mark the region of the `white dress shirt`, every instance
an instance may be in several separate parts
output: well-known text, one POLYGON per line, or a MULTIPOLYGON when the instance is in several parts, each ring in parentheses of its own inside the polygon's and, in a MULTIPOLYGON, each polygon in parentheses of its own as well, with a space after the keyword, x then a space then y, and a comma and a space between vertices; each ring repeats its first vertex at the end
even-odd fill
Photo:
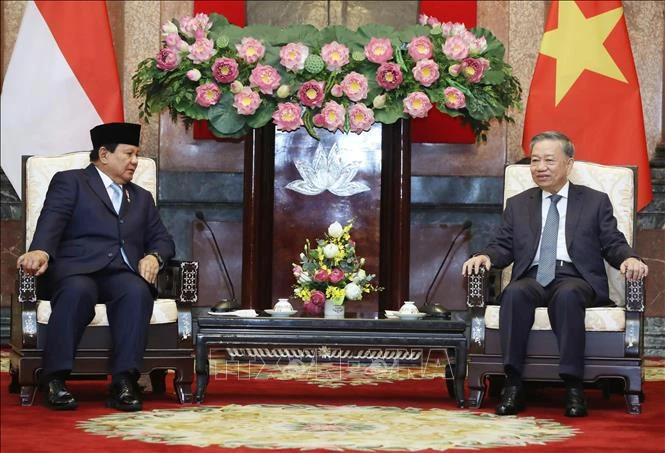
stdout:
MULTIPOLYGON (((556 259, 568 262, 572 261, 566 247, 566 239, 565 230, 567 207, 569 188, 569 182, 566 183, 557 194, 562 197, 558 202, 556 206, 559 214, 559 220, 557 240, 557 254, 556 259)), ((541 233, 538 245, 532 266, 538 265, 540 256, 540 250, 542 239, 542 232, 544 228, 548 211, 551 205, 550 192, 543 191, 542 195, 541 212, 542 217, 541 226, 541 233)))

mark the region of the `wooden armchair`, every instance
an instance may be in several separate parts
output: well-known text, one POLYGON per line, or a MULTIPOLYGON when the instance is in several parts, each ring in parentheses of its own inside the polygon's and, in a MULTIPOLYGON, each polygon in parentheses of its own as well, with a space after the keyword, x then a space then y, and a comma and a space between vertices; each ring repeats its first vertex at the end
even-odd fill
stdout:
MULTIPOLYGON (((191 402, 194 364, 191 309, 198 297, 198 263, 192 261, 168 262, 158 277, 158 298, 155 302, 141 373, 150 373, 153 392, 164 392, 166 371, 175 370, 174 387, 179 403, 191 402)), ((39 280, 18 270, 17 288, 11 304, 10 367, 11 380, 10 392, 19 393, 21 405, 31 405, 37 388, 38 376, 41 370, 46 325, 51 312, 49 300, 40 300, 39 280)), ((23 192, 26 248, 31 243, 35 228, 51 178, 57 171, 86 167, 89 162, 89 152, 76 152, 53 157, 23 157, 23 192)), ((111 337, 104 303, 95 307, 95 317, 86 330, 79 345, 71 379, 104 379, 110 372, 111 337)), ((133 181, 151 192, 156 200, 157 174, 155 162, 151 159, 141 157, 133 181)))
MULTIPOLYGON (((619 271, 606 264, 611 298, 617 306, 586 309, 586 338, 584 381, 589 384, 606 378, 622 378, 625 384, 624 390, 628 413, 639 414, 641 410, 640 398, 642 390, 642 359, 644 295, 644 282, 632 282, 624 280, 619 271)), ((468 363, 470 395, 469 401, 470 407, 481 407, 487 389, 486 380, 495 381, 492 376, 503 376, 502 350, 499 334, 499 305, 488 305, 490 292, 489 273, 484 269, 478 274, 470 275, 467 280, 467 303, 471 321, 468 363)), ((572 182, 585 185, 606 192, 612 202, 619 229, 624 233, 629 244, 633 245, 635 240, 636 196, 636 169, 576 161, 570 176, 572 182)), ((523 375, 524 380, 558 382, 560 378, 558 372, 559 356, 556 340, 550 326, 546 308, 538 308, 529 339, 523 375)), ((513 164, 506 167, 504 185, 504 200, 534 185, 528 165, 513 164)), ((509 283, 512 265, 502 271, 501 290, 509 283)))

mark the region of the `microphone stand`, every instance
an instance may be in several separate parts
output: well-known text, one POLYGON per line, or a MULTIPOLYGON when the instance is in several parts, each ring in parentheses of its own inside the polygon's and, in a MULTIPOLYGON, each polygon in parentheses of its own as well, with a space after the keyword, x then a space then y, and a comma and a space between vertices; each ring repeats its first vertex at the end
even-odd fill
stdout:
POLYGON ((466 220, 451 242, 449 247, 432 281, 427 291, 425 298, 425 302, 422 308, 425 313, 432 317, 438 317, 450 320, 451 314, 442 304, 431 304, 430 299, 431 293, 434 286, 438 279, 439 275, 448 259, 453 248, 458 238, 468 229, 472 226, 472 221, 466 220))
POLYGON ((212 307, 209 311, 216 312, 228 312, 240 308, 240 303, 236 299, 234 287, 224 260, 222 253, 215 235, 212 229, 206 220, 202 212, 196 210, 195 217, 203 223, 212 236, 214 245, 221 262, 225 279, 227 283, 227 287, 230 291, 231 295, 231 299, 223 299, 212 307))

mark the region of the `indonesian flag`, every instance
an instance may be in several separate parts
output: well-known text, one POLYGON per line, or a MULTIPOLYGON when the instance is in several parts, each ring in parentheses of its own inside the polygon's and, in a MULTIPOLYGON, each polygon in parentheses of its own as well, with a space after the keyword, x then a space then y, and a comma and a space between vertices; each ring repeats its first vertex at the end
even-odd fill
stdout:
POLYGON ((575 159, 611 165, 638 165, 638 210, 647 205, 653 197, 639 86, 628 35, 623 9, 620 1, 596 1, 592 2, 552 1, 527 103, 522 147, 528 155, 530 139, 539 132, 556 129, 567 135, 575 144, 575 159))
POLYGON ((124 121, 121 90, 105 1, 28 1, 3 84, 1 99, 1 129, 2 167, 17 193, 21 196, 21 155, 51 155, 91 149, 89 130, 100 123, 124 121))

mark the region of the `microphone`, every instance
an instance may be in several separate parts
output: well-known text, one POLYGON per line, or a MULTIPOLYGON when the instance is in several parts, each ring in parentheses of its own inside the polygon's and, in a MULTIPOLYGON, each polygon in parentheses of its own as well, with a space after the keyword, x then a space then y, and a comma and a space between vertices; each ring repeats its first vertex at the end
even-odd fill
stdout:
POLYGON ((236 299, 233 283, 232 282, 216 237, 212 229, 206 220, 202 211, 196 211, 195 214, 196 218, 204 224, 212 236, 214 245, 221 262, 227 284, 231 294, 231 299, 223 299, 211 308, 210 311, 215 312, 227 312, 239 308, 241 304, 236 299))
POLYGON ((425 302, 423 306, 423 311, 429 315, 435 317, 442 317, 450 320, 450 312, 443 306, 439 304, 430 304, 430 297, 433 288, 438 279, 439 275, 448 259, 455 243, 462 234, 472 226, 472 222, 470 220, 466 220, 451 242, 449 247, 427 291, 425 298, 425 302))

